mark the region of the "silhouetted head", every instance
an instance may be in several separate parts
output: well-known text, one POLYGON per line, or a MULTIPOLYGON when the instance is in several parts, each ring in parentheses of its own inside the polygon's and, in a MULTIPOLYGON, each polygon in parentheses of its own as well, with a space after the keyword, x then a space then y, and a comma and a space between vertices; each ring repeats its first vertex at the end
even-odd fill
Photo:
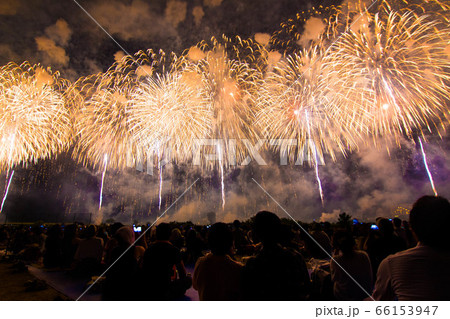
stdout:
POLYGON ((229 254, 233 244, 233 239, 232 232, 226 224, 222 223, 217 223, 211 226, 208 238, 208 243, 211 250, 214 255, 224 255, 229 254))
POLYGON ((48 231, 48 236, 54 238, 58 238, 62 236, 62 229, 60 225, 58 224, 51 226, 48 231))
POLYGON ((269 244, 278 243, 280 239, 281 226, 281 222, 278 216, 273 213, 266 211, 261 211, 256 214, 254 221, 254 230, 255 234, 260 241, 264 244, 269 244))
POLYGON ((110 226, 110 233, 111 235, 115 235, 116 231, 125 225, 121 224, 123 223, 118 222, 114 223, 114 224, 110 226))
POLYGON ((377 219, 377 226, 379 227, 379 231, 386 236, 390 236, 393 235, 394 231, 394 229, 391 221, 388 220, 390 219, 384 218, 381 218, 377 219))
POLYGON ((313 232, 314 231, 318 232, 322 231, 322 225, 320 223, 314 222, 313 223, 311 227, 313 232))
POLYGON ((77 233, 77 225, 75 224, 70 224, 66 226, 64 230, 64 238, 67 239, 71 239, 76 237, 77 233))
POLYGON ((170 237, 171 233, 171 228, 169 224, 165 223, 161 223, 161 224, 157 226, 156 231, 156 238, 157 240, 168 241, 170 237))
POLYGON ((132 227, 130 226, 123 226, 117 230, 115 236, 118 241, 119 245, 131 245, 134 243, 135 239, 135 234, 132 227))
POLYGON ((97 229, 95 225, 90 225, 86 230, 85 234, 87 238, 91 238, 96 236, 97 230, 97 229))
POLYGON ((410 212, 410 224, 412 229, 420 242, 429 246, 449 249, 450 242, 448 232, 448 228, 450 224, 450 204, 447 199, 439 196, 423 196, 415 202, 411 211, 410 212))
POLYGON ((396 217, 397 218, 394 218, 392 222, 393 222, 394 227, 399 228, 401 228, 402 222, 402 220, 401 219, 396 217))
POLYGON ((337 230, 333 236, 333 247, 336 249, 340 250, 343 254, 344 255, 348 255, 352 253, 356 244, 354 239, 351 233, 343 230, 337 230))

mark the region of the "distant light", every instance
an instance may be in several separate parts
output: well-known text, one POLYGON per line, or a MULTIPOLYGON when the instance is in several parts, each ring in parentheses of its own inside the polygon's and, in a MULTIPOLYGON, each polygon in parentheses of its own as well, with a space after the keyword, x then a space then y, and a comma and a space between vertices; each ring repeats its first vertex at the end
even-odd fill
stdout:
POLYGON ((295 115, 299 115, 300 111, 299 110, 295 110, 294 113, 295 115))
POLYGON ((386 110, 389 108, 389 104, 385 103, 382 105, 382 107, 385 111, 386 110))

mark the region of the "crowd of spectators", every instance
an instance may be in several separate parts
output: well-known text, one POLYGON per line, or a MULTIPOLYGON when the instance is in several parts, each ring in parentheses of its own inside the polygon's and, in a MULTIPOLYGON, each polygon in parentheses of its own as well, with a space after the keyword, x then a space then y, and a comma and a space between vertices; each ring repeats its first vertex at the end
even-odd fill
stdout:
POLYGON ((26 263, 39 263, 48 268, 66 270, 68 275, 87 279, 104 274, 99 282, 104 300, 180 300, 191 286, 198 291, 200 300, 450 300, 450 238, 447 234, 450 223, 450 205, 447 199, 441 197, 425 196, 417 200, 410 212, 409 221, 379 217, 374 224, 353 222, 335 224, 325 223, 307 224, 280 218, 271 212, 261 211, 248 221, 235 221, 231 224, 219 223, 201 226, 190 223, 161 223, 154 227, 140 226, 140 229, 119 223, 98 226, 77 224, 44 226, 0 225, 0 242, 11 257, 26 263), (194 270, 190 275, 186 268, 194 270))

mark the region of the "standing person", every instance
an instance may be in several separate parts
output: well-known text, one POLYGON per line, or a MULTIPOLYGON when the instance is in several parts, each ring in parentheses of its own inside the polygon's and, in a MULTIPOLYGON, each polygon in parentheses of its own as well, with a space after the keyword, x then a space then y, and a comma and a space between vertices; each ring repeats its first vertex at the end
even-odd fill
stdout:
POLYGON ((144 254, 143 261, 143 275, 145 279, 145 292, 142 292, 151 300, 172 300, 181 298, 192 283, 192 279, 187 274, 181 257, 180 250, 173 245, 170 241, 171 230, 169 224, 162 223, 156 227, 156 242, 150 245, 144 254))
POLYGON ((448 200, 442 197, 428 196, 423 196, 416 201, 410 213, 410 224, 413 232, 418 240, 417 246, 390 256, 383 260, 379 267, 374 291, 372 296, 376 300, 399 300, 403 301, 422 300, 450 300, 450 238, 448 234, 448 226, 450 222, 450 204, 448 200))
POLYGON ((253 227, 255 236, 262 244, 262 249, 256 256, 249 259, 243 269, 242 283, 243 289, 244 299, 249 300, 305 300, 309 294, 311 285, 305 262, 301 255, 280 245, 281 238, 280 234, 281 230, 281 221, 275 214, 266 211, 262 211, 256 214, 253 227))
POLYGON ((371 293, 372 287, 372 271, 369 256, 363 251, 355 249, 356 243, 351 233, 342 230, 335 233, 332 240, 334 248, 339 252, 334 256, 330 263, 331 273, 331 278, 333 282, 333 292, 336 299, 346 301, 355 301, 364 300, 371 293), (354 279, 361 286, 359 286, 352 280, 354 279))
POLYGON ((240 299, 240 284, 242 265, 234 260, 229 256, 233 243, 233 234, 226 224, 222 223, 216 223, 211 227, 208 239, 208 243, 212 253, 198 259, 195 268, 193 278, 193 286, 199 293, 200 300, 213 301, 231 301, 240 299))

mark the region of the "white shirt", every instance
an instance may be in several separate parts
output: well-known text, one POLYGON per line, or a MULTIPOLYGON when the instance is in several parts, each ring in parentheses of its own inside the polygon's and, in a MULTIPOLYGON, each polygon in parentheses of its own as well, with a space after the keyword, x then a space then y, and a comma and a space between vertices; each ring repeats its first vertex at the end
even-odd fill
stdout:
POLYGON ((402 301, 421 300, 450 300, 450 251, 439 250, 419 243, 416 247, 389 256, 382 261, 379 267, 373 297, 376 300, 393 300, 397 299, 402 301))

